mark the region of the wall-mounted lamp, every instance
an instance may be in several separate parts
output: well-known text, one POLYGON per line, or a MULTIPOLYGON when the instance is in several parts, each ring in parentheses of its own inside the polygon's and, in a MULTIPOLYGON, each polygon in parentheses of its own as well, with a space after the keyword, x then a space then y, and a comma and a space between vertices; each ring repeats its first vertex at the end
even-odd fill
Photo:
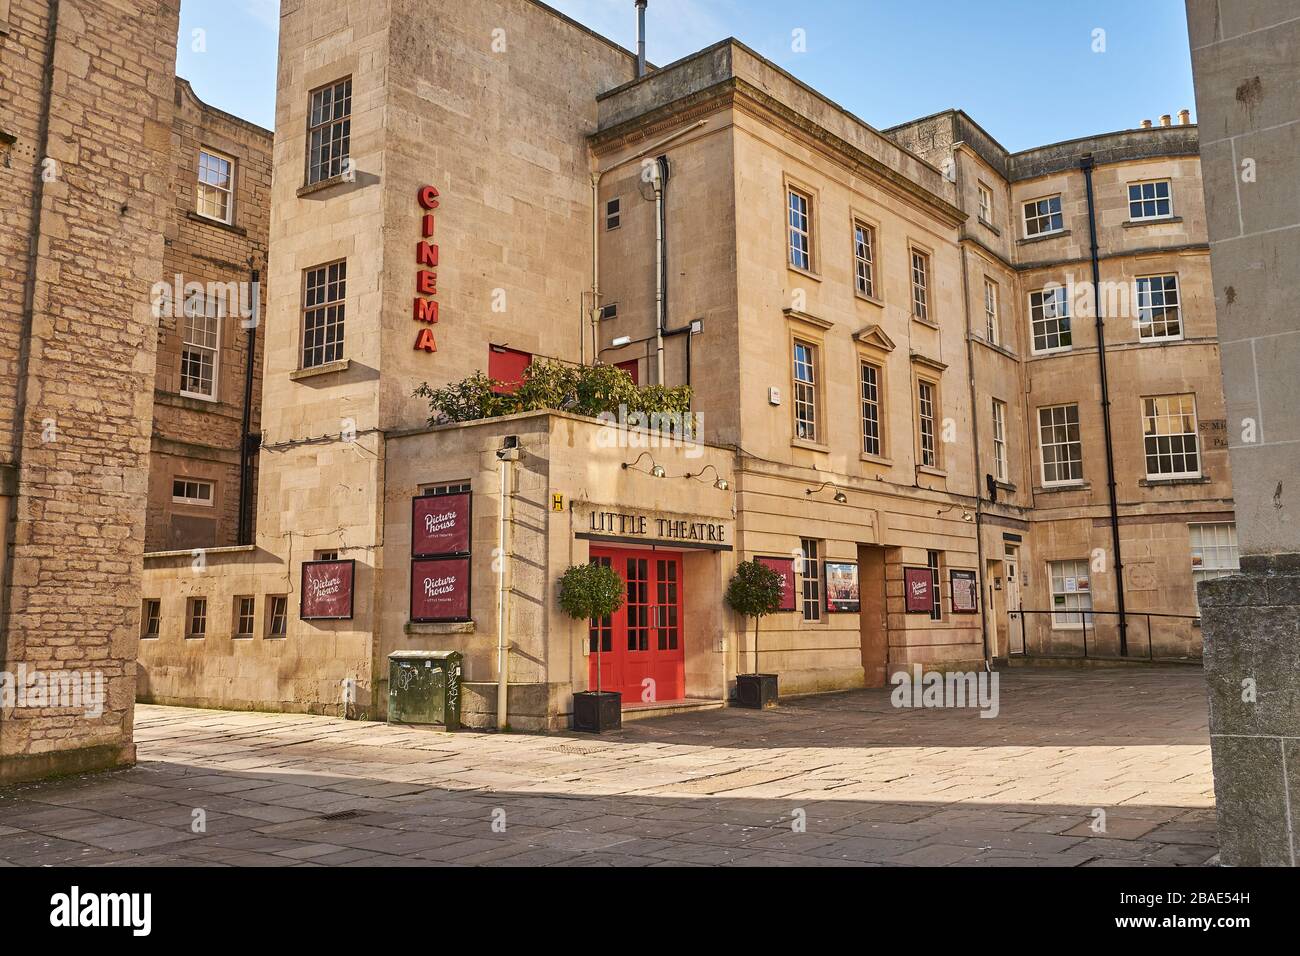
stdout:
POLYGON ((642 452, 637 459, 630 463, 624 463, 620 466, 625 470, 632 469, 645 457, 651 457, 651 467, 647 473, 651 476, 657 478, 662 478, 666 477, 666 472, 664 468, 655 462, 649 452, 642 452))
POLYGON ((819 492, 828 486, 837 488, 832 499, 837 503, 843 504, 848 502, 847 496, 843 491, 839 490, 833 481, 826 481, 814 489, 810 488, 805 490, 805 494, 810 496, 819 492))
MULTIPOLYGON (((965 522, 970 523, 975 520, 975 516, 970 510, 963 507, 961 516, 961 520, 965 522)), ((937 515, 942 515, 946 514, 958 506, 956 503, 946 508, 937 510, 937 515)))
POLYGON ((708 469, 713 469, 716 479, 712 485, 719 490, 725 491, 729 490, 729 484, 728 480, 722 477, 715 466, 710 463, 705 466, 700 472, 694 474, 686 473, 683 477, 688 479, 703 480, 703 476, 708 469))
POLYGON ((614 338, 611 342, 611 348, 621 348, 631 344, 631 335, 624 335, 614 338))

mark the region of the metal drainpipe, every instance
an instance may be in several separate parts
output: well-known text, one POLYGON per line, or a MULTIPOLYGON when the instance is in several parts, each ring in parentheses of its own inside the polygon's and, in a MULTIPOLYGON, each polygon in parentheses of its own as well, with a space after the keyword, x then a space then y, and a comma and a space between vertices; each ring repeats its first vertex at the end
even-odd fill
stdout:
POLYGON ((241 545, 250 544, 249 500, 251 489, 250 473, 251 451, 250 447, 251 413, 254 379, 254 366, 257 328, 260 322, 260 270, 252 269, 250 274, 252 299, 252 320, 246 331, 247 356, 246 361, 240 443, 240 468, 238 506, 239 507, 237 541, 241 545))
POLYGON ((666 300, 666 270, 665 237, 666 229, 665 194, 667 178, 667 159, 661 156, 656 161, 655 179, 656 215, 656 384, 663 386, 665 382, 664 339, 666 300))
POLYGON ((1127 656, 1127 626, 1125 593, 1118 513, 1110 407, 1100 283, 1099 256, 1092 172, 1095 165, 1090 152, 1081 158, 1080 167, 1084 174, 1090 234, 1090 250, 1100 381, 1107 469, 1107 481, 1111 530, 1120 630, 1120 656, 1127 656))
POLYGON ((497 715, 497 731, 504 731, 508 725, 508 644, 506 628, 507 611, 506 588, 506 577, 508 568, 506 556, 506 512, 508 500, 509 467, 510 459, 507 452, 499 460, 499 507, 497 559, 500 563, 498 574, 497 604, 498 653, 497 715))
POLYGON ((968 380, 972 411, 972 453, 974 469, 976 507, 975 512, 975 522, 977 553, 977 578, 981 611, 980 618, 984 658, 987 671, 991 671, 991 659, 987 618, 988 608, 985 589, 985 563, 982 540, 983 495, 980 488, 979 435, 979 410, 974 365, 973 333, 971 319, 968 259, 967 248, 963 245, 960 249, 962 260, 962 280, 966 319, 966 346, 968 366, 968 380))

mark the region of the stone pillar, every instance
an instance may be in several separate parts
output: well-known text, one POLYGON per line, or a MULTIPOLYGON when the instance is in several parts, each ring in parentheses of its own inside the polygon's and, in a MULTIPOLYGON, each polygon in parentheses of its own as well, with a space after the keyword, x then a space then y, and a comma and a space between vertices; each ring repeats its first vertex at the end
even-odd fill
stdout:
POLYGON ((1296 865, 1295 817, 1300 811, 1300 486, 1300 406, 1294 395, 1300 368, 1300 224, 1300 152, 1296 148, 1300 101, 1300 27, 1294 0, 1253 0, 1249 3, 1187 0, 1228 428, 1242 564, 1240 574, 1200 584, 1221 861, 1227 865, 1296 865))
POLYGON ((179 0, 142 0, 132 4, 17 0, 8 4, 11 32, 3 38, 6 96, 5 123, 12 123, 13 146, 0 193, 0 338, 5 347, 0 385, 0 471, 8 515, 0 574, 0 784, 133 762, 132 727, 157 329, 150 292, 162 275, 163 225, 171 214, 169 160, 179 0))

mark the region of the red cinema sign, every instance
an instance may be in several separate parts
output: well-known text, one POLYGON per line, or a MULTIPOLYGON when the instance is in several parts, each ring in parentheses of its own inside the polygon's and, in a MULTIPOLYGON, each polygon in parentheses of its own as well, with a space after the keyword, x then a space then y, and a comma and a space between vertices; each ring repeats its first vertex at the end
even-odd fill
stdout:
POLYGON ((439 206, 439 191, 433 185, 424 185, 417 192, 418 205, 424 210, 421 226, 422 238, 417 244, 416 261, 418 267, 413 312, 414 321, 425 324, 419 330, 413 349, 433 353, 437 351, 432 325, 439 321, 439 311, 437 299, 437 269, 439 262, 439 246, 433 241, 435 229, 435 211, 439 206))
POLYGON ((413 499, 412 527, 412 557, 466 554, 470 553, 471 517, 471 493, 466 492, 449 495, 427 495, 413 499))
POLYGON ((909 567, 904 569, 904 580, 906 608, 906 613, 932 613, 934 601, 933 592, 933 576, 930 568, 909 567))
POLYGON ((794 562, 793 558, 783 558, 758 556, 755 560, 779 574, 781 578, 781 598, 780 611, 793 611, 797 609, 796 598, 796 588, 794 562))
POLYGON ((419 559, 412 562, 410 617, 412 622, 423 623, 464 622, 470 620, 470 557, 450 557, 449 558, 419 559))
POLYGON ((300 595, 300 619, 305 620, 334 620, 351 619, 353 615, 353 605, 355 562, 350 559, 342 560, 303 562, 300 595))

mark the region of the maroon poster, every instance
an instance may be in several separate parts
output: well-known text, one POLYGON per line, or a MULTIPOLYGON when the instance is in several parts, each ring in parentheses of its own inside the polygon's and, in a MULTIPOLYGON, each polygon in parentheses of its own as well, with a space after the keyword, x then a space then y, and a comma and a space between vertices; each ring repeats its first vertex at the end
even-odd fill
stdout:
POLYGON ((793 611, 797 609, 794 564, 793 558, 782 558, 758 556, 756 561, 778 573, 782 580, 782 590, 780 611, 793 611))
POLYGON ((470 525, 471 494, 467 492, 455 494, 417 497, 413 499, 412 544, 412 556, 456 554, 467 554, 470 550, 470 525))
POLYGON ((467 556, 429 559, 416 559, 412 563, 411 598, 411 621, 420 623, 461 622, 470 620, 470 560, 467 556))
POLYGON ((354 559, 304 562, 302 566, 302 579, 300 595, 300 619, 307 620, 351 619, 353 615, 354 573, 354 559))
POLYGON ((907 613, 930 613, 933 609, 933 581, 931 568, 904 568, 904 580, 906 607, 907 613))

